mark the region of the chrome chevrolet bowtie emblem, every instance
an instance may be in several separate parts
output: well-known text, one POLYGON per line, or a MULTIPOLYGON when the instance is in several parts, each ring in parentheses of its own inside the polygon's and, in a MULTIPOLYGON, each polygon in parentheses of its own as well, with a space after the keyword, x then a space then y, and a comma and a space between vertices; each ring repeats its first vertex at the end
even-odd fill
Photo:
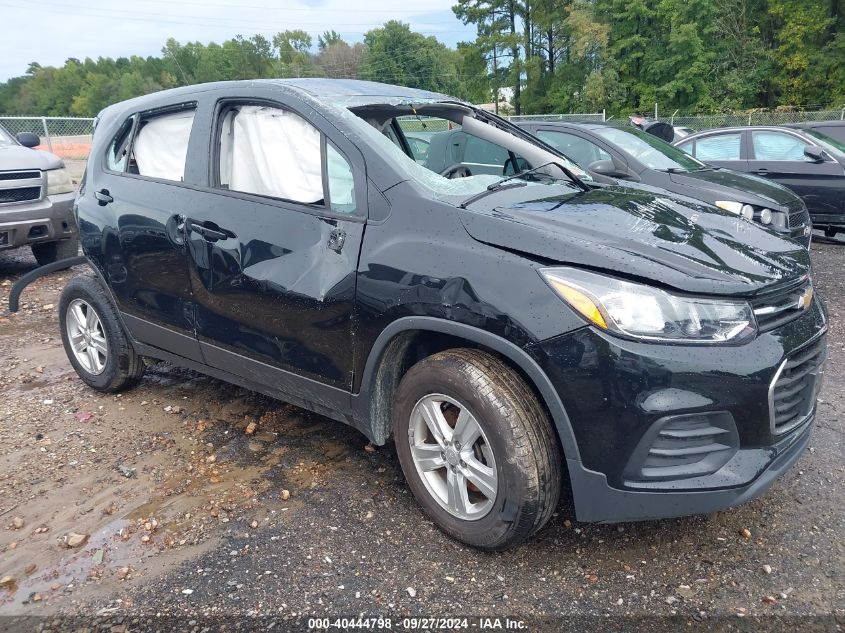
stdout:
POLYGON ((812 302, 814 292, 812 287, 805 289, 803 293, 799 297, 797 303, 797 309, 801 310, 805 310, 809 308, 812 302))

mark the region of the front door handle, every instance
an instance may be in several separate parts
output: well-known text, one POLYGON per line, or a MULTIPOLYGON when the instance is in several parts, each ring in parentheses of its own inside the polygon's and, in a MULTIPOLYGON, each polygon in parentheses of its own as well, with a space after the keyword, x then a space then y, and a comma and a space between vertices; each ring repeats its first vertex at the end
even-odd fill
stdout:
POLYGON ((114 201, 113 197, 110 194, 109 190, 105 189, 98 190, 100 191, 95 191, 94 196, 99 202, 100 206, 104 206, 114 201))
POLYGON ((339 253, 341 252, 345 243, 346 236, 346 232, 338 227, 331 230, 327 243, 329 249, 339 253))
POLYGON ((236 237, 234 233, 226 229, 220 228, 216 224, 209 222, 204 223, 188 218, 185 221, 185 226, 188 233, 194 232, 199 234, 206 240, 210 242, 214 242, 236 237))
POLYGON ((756 175, 763 176, 767 176, 769 172, 768 169, 762 168, 760 168, 755 171, 756 175))

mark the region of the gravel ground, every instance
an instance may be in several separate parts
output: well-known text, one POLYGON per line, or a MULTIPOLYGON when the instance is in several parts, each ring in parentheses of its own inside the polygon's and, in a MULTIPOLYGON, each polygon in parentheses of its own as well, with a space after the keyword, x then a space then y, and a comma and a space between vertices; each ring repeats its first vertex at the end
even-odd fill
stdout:
MULTIPOLYGON (((203 623, 246 629, 308 630, 308 617, 391 616, 393 630, 403 630, 402 616, 470 616, 469 629, 496 630, 496 621, 481 621, 478 616, 521 618, 525 630, 641 630, 649 627, 722 630, 841 630, 845 624, 845 537, 843 437, 845 334, 840 316, 845 310, 845 280, 841 271, 844 252, 841 246, 817 245, 813 248, 816 284, 830 311, 830 358, 810 450, 765 496, 741 507, 703 517, 617 525, 578 524, 566 499, 550 524, 525 545, 503 554, 479 553, 444 537, 425 517, 406 488, 392 447, 373 449, 359 433, 327 419, 164 363, 149 368, 141 386, 120 396, 97 395, 77 379, 65 357, 57 329, 58 292, 77 269, 45 277, 25 291, 23 312, 4 316, 10 283, 35 265, 28 252, 0 253, 0 573, 0 616, 35 616, 35 620, 0 619, 1 625, 57 630, 70 627, 74 616, 101 616, 116 631, 151 627, 200 629, 203 623)), ((417 623, 416 630, 436 630, 431 623, 417 623)))

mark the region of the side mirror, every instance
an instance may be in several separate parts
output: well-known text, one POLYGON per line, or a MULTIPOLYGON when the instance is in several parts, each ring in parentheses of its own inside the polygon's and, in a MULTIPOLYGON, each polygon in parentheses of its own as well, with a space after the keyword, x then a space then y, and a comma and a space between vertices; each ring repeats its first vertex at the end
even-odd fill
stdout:
POLYGON ((804 148, 804 155, 810 159, 815 162, 824 162, 826 155, 824 151, 820 146, 810 145, 804 148))
POLYGON ((601 176, 624 179, 630 177, 630 174, 622 168, 617 166, 612 160, 600 160, 589 164, 587 168, 589 171, 601 176))
POLYGON ((41 143, 39 136, 35 134, 27 132, 21 132, 15 135, 17 140, 23 147, 33 148, 37 146, 41 143))

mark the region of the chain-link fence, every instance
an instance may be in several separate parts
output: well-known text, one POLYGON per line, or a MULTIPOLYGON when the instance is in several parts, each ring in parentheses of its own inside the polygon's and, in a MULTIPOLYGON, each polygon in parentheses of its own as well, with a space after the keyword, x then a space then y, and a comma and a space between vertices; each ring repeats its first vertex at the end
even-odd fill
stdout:
POLYGON ((696 131, 700 131, 713 128, 758 125, 782 125, 786 124, 813 121, 845 120, 845 107, 840 110, 797 111, 760 111, 743 114, 716 114, 685 116, 673 116, 669 117, 659 116, 658 120, 667 122, 676 127, 687 127, 696 131))
POLYGON ((32 117, 0 117, 0 124, 13 135, 23 132, 33 133, 40 137, 41 143, 37 148, 49 151, 66 160, 83 160, 87 159, 90 149, 94 125, 94 118, 32 117))
POLYGON ((606 111, 596 113, 551 114, 523 115, 516 115, 507 117, 512 123, 543 121, 560 121, 583 122, 602 122, 606 120, 606 111))

